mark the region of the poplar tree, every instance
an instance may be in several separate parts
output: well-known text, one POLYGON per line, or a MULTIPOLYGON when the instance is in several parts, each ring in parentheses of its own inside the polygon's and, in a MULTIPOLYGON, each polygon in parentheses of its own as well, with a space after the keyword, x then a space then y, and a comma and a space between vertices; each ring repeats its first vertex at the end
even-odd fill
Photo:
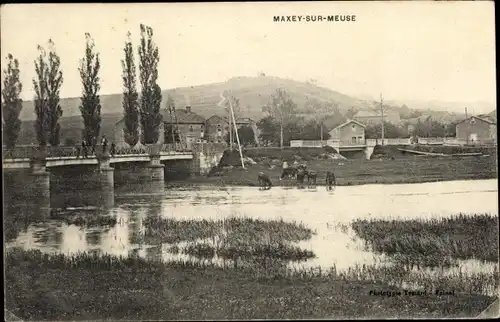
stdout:
POLYGON ((80 109, 84 124, 84 136, 85 140, 88 144, 95 145, 99 136, 101 124, 101 110, 100 97, 98 93, 100 89, 99 78, 100 63, 99 54, 94 52, 95 44, 89 33, 85 33, 86 42, 85 57, 80 60, 80 64, 79 71, 83 87, 81 99, 80 109))
POLYGON ((141 36, 141 40, 138 48, 139 56, 139 67, 141 88, 140 109, 140 119, 142 130, 142 135, 141 139, 143 144, 153 144, 157 142, 159 137, 159 127, 162 120, 160 112, 161 101, 162 97, 161 93, 161 89, 157 83, 158 73, 157 65, 158 67, 159 57, 158 48, 152 39, 153 33, 153 28, 140 24, 141 36))
POLYGON ((2 92, 2 114, 3 120, 2 124, 3 142, 6 146, 6 148, 10 149, 14 148, 18 138, 21 122, 19 117, 22 107, 22 99, 19 97, 22 90, 22 84, 20 80, 19 62, 9 53, 7 57, 7 68, 3 70, 4 78, 2 92))
POLYGON ((138 143, 139 139, 139 120, 138 97, 138 93, 136 87, 136 68, 134 59, 132 43, 130 39, 130 31, 128 34, 128 39, 125 44, 124 50, 125 58, 121 61, 122 65, 122 77, 124 90, 123 91, 123 99, 122 104, 124 111, 124 130, 123 128, 125 142, 132 147, 138 143))
POLYGON ((37 117, 34 126, 38 143, 41 146, 46 146, 48 142, 49 122, 50 115, 49 114, 48 101, 47 80, 48 68, 46 60, 48 59, 45 50, 39 44, 38 46, 39 55, 34 62, 35 68, 36 78, 33 79, 33 84, 35 93, 34 104, 35 112, 37 117))
POLYGON ((63 81, 63 75, 60 69, 60 57, 56 54, 53 41, 49 38, 49 51, 47 67, 46 80, 45 82, 48 100, 47 104, 48 110, 48 122, 49 126, 48 141, 51 146, 57 146, 60 142, 60 127, 59 120, 63 113, 60 103, 60 91, 63 81))

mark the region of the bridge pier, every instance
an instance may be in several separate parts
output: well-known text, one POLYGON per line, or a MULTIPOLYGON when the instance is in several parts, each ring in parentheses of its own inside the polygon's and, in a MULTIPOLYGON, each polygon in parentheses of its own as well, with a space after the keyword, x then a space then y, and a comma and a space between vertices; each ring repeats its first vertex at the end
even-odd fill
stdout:
POLYGON ((110 157, 109 153, 105 153, 99 157, 99 162, 95 180, 99 183, 100 187, 105 188, 109 188, 114 189, 114 168, 110 166, 110 157))
POLYGON ((154 153, 150 155, 151 159, 149 163, 146 167, 146 169, 150 176, 152 181, 164 181, 164 171, 165 167, 162 163, 161 164, 159 151, 157 152, 159 153, 155 154, 154 153))
POLYGON ((29 195, 39 200, 44 200, 50 198, 50 174, 47 170, 46 165, 46 151, 42 147, 38 152, 31 161, 30 168, 30 176, 32 180, 28 186, 29 195))

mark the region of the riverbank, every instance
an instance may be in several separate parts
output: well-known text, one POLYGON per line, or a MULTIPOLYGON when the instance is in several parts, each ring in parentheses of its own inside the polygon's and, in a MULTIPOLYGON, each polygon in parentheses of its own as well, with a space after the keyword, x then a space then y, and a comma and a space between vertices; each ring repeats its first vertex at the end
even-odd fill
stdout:
POLYGON ((243 269, 224 269, 214 266, 180 262, 162 263, 133 258, 99 257, 86 254, 72 258, 61 255, 50 256, 31 251, 9 250, 6 255, 6 308, 18 317, 27 320, 82 320, 121 319, 133 320, 208 319, 270 319, 326 318, 442 318, 475 317, 495 300, 491 296, 458 293, 449 294, 407 294, 405 290, 377 282, 355 279, 353 275, 321 274, 302 272, 279 275, 271 271, 257 276, 243 269))
MULTIPOLYGON (((313 160, 307 161, 308 168, 318 173, 317 185, 324 185, 326 171, 334 170, 337 180, 337 186, 372 184, 390 184, 413 183, 459 180, 474 180, 498 178, 496 156, 492 155, 485 157, 413 157, 391 160, 313 160)), ((198 176, 169 182, 174 184, 183 183, 190 184, 256 186, 258 173, 263 172, 268 174, 274 186, 295 186, 297 181, 288 179, 279 180, 282 170, 280 166, 272 167, 260 164, 248 164, 244 170, 240 167, 223 168, 209 176, 198 176)))

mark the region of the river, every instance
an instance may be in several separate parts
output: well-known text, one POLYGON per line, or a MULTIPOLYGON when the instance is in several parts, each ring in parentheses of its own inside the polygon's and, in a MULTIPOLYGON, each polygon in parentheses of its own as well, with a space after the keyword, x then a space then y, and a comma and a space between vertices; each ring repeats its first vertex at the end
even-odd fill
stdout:
MULTIPOLYGON (((121 255, 137 254, 142 257, 167 260, 189 257, 186 255, 171 253, 168 244, 149 245, 141 242, 140 236, 144 230, 143 220, 150 216, 160 216, 178 219, 220 219, 232 216, 246 216, 265 220, 281 218, 286 221, 301 222, 316 232, 310 240, 298 242, 301 247, 313 251, 316 257, 296 265, 330 267, 334 264, 339 271, 360 264, 370 264, 383 260, 383 256, 365 250, 348 225, 352 220, 366 218, 393 218, 397 219, 442 218, 461 213, 487 213, 498 215, 498 194, 497 179, 487 180, 457 181, 411 184, 340 186, 329 192, 323 187, 304 189, 277 187, 263 191, 253 187, 183 187, 171 188, 163 183, 136 184, 116 187, 114 191, 99 191, 81 188, 69 182, 52 190, 49 200, 33 200, 19 192, 6 199, 3 216, 17 218, 15 231, 6 242, 6 247, 20 247, 26 249, 38 249, 44 252, 61 252, 67 254, 82 252, 99 252, 121 255), (76 214, 82 216, 90 214, 106 217, 116 217, 116 225, 91 227, 68 224, 64 220, 51 218, 76 214)), ((461 266, 474 271, 491 271, 494 265, 472 261, 462 261, 461 266)))

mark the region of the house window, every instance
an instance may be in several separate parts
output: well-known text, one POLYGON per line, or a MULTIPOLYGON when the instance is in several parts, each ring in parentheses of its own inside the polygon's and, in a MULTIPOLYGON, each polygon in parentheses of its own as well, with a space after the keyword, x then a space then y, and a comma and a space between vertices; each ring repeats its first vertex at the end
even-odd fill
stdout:
POLYGON ((475 124, 476 122, 474 118, 471 118, 470 123, 471 124, 475 124))
POLYGON ((351 128, 354 133, 356 130, 356 126, 354 125, 352 125, 351 128))
POLYGON ((356 137, 352 137, 352 144, 356 144, 356 137))
POLYGON ((189 131, 192 132, 193 132, 193 126, 189 126, 189 131))

